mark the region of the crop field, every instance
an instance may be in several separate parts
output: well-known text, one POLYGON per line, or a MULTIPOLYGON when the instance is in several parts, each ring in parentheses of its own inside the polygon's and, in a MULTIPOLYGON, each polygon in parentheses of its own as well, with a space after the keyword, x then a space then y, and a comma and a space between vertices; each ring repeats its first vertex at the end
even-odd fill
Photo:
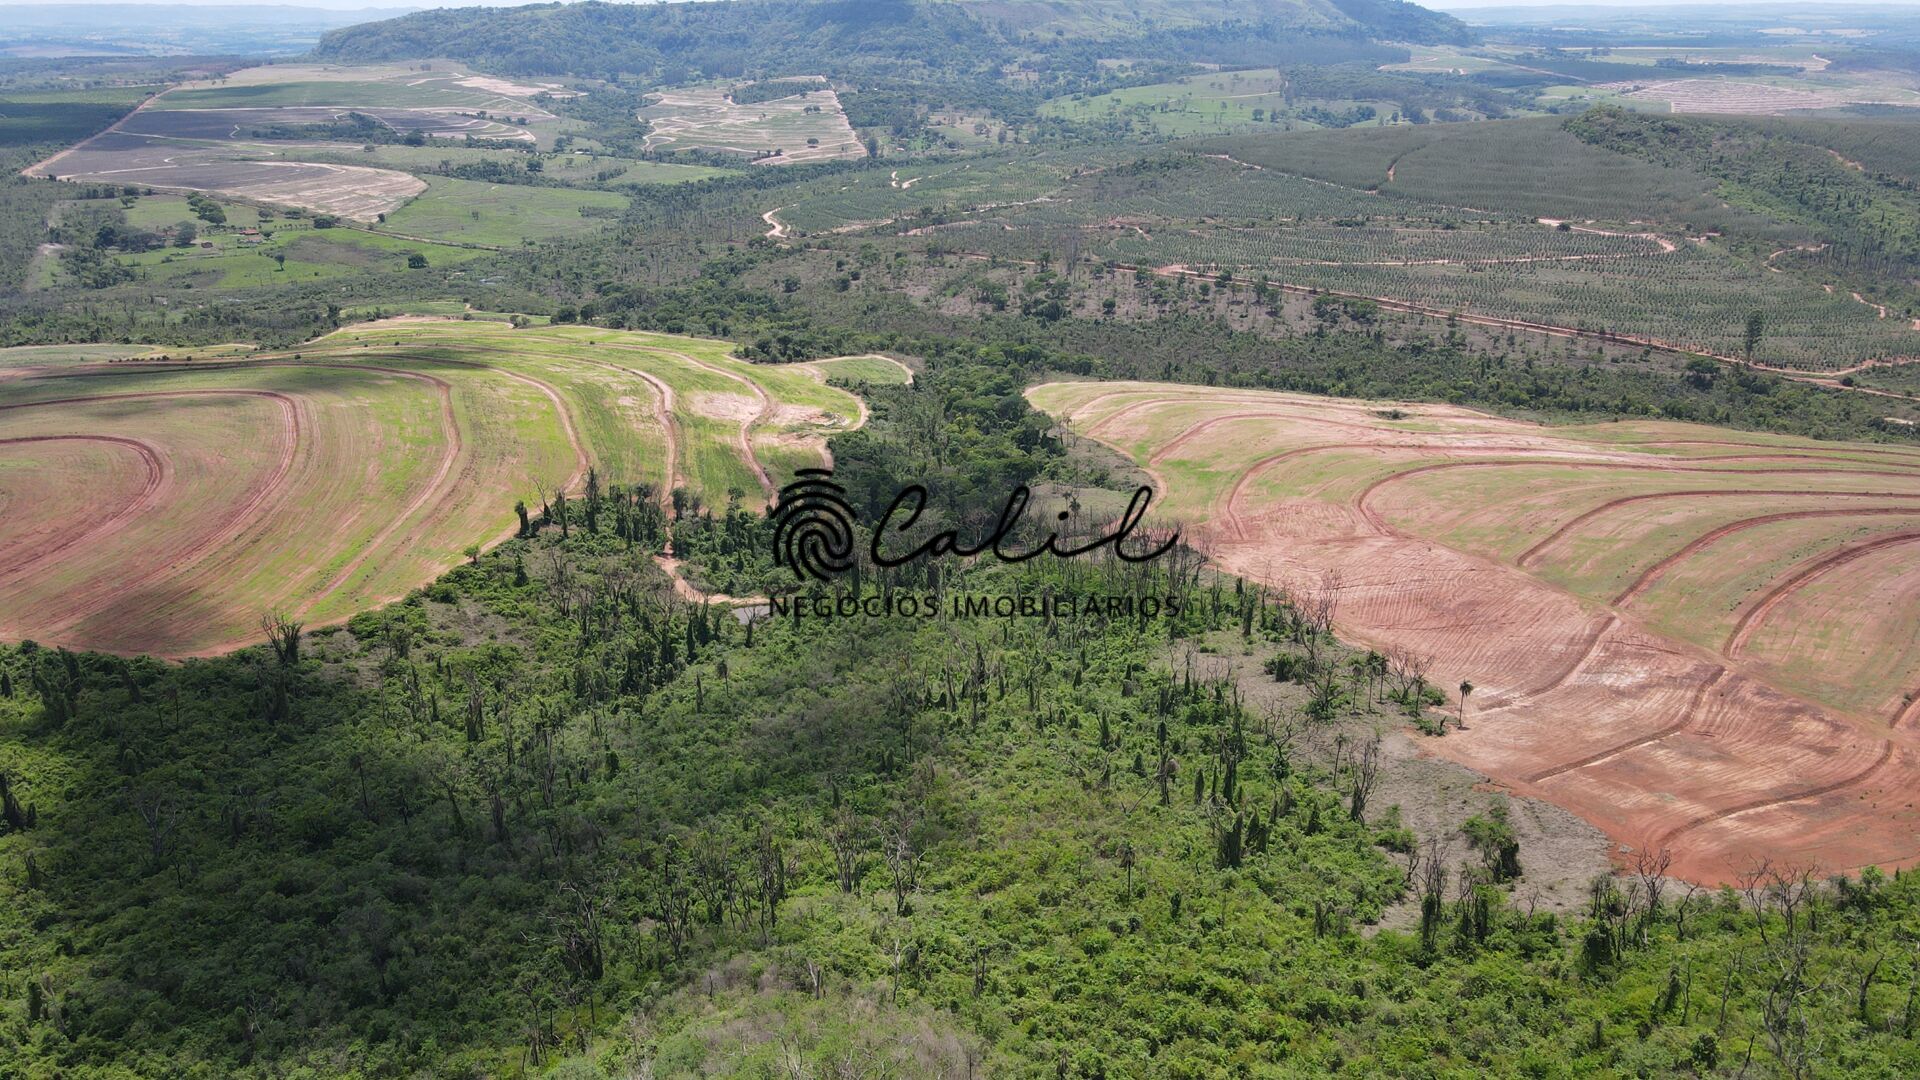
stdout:
POLYGON ((419 253, 433 266, 456 265, 487 254, 478 249, 422 242, 351 229, 316 230, 304 225, 277 227, 255 246, 239 245, 232 234, 216 234, 204 242, 215 244, 214 249, 162 249, 119 258, 125 264, 136 268, 144 281, 175 284, 191 281, 195 287, 248 288, 326 279, 364 270, 402 271, 408 268, 408 256, 419 253))
MULTIPOLYGON (((1164 136, 1181 137, 1266 129, 1270 125, 1313 127, 1304 121, 1286 119, 1298 108, 1319 105, 1342 111, 1354 107, 1355 101, 1320 101, 1295 97, 1286 72, 1271 68, 1210 73, 1185 77, 1170 82, 1120 89, 1092 95, 1077 94, 1045 102, 1041 114, 1072 121, 1128 120, 1135 129, 1164 136)), ((1390 103, 1373 102, 1382 123, 1397 109, 1390 103)))
POLYGON ((852 426, 865 415, 858 400, 807 370, 753 365, 730 357, 726 342, 575 327, 513 329, 500 322, 409 319, 357 325, 291 350, 226 357, 121 360, 89 353, 7 354, 0 361, 0 508, 34 506, 34 514, 0 514, 0 635, 88 648, 178 656, 214 653, 253 638, 260 614, 275 610, 317 625, 403 594, 458 562, 464 548, 511 534, 513 500, 579 483, 592 464, 607 482, 685 488, 708 505, 724 505, 731 488, 754 500, 770 497, 795 469, 823 462, 825 434, 852 426))
POLYGON ((205 109, 274 106, 355 106, 370 105, 500 112, 527 118, 553 118, 535 99, 542 95, 573 96, 551 83, 520 83, 465 72, 457 68, 427 63, 373 65, 276 64, 237 70, 213 82, 184 86, 155 107, 177 109, 205 109))
POLYGON ((53 345, 0 347, 0 378, 12 377, 12 369, 36 369, 68 364, 84 364, 142 356, 155 351, 152 346, 138 345, 81 344, 77 345, 53 345))
POLYGON ((573 236, 600 231, 629 205, 627 197, 618 193, 576 189, 493 184, 436 176, 427 177, 425 190, 388 215, 381 228, 395 233, 451 242, 507 247, 528 240, 573 236))
POLYGON ((1708 78, 1687 78, 1658 81, 1646 84, 1613 84, 1604 88, 1620 91, 1626 96, 1665 102, 1673 113, 1705 113, 1773 115, 1788 112, 1838 107, 1850 103, 1849 96, 1838 91, 1776 85, 1754 81, 1708 78))
POLYGON ((111 130, 34 167, 33 174, 78 182, 101 182, 176 190, 202 191, 370 221, 426 188, 424 181, 402 172, 358 166, 303 162, 288 158, 284 150, 254 145, 181 141, 111 130))
MULTIPOLYGON (((728 170, 703 166, 647 161, 580 152, 555 154, 540 160, 545 176, 571 182, 593 181, 610 172, 608 182, 622 184, 676 184, 730 175, 728 170)), ((332 152, 304 151, 310 159, 403 170, 430 169, 445 165, 457 166, 487 163, 518 165, 530 160, 523 151, 483 147, 383 145, 344 147, 332 152)))
POLYGON ((1380 70, 1460 75, 1469 75, 1492 71, 1514 70, 1514 65, 1500 58, 1460 48, 1425 46, 1413 50, 1410 58, 1406 62, 1382 65, 1380 70))
POLYGON ((68 142, 84 138, 107 127, 133 109, 148 92, 147 88, 133 86, 82 90, 0 91, 0 146, 68 142))
POLYGON ((1751 434, 1682 423, 1644 422, 1549 428, 1440 405, 1400 405, 1145 383, 1054 383, 1029 391, 1034 404, 1129 456, 1155 476, 1160 511, 1223 568, 1303 595, 1329 595, 1340 632, 1444 689, 1466 728, 1423 744, 1518 791, 1573 809, 1630 850, 1672 848, 1680 878, 1724 882, 1759 855, 1833 871, 1920 863, 1914 790, 1920 773, 1920 560, 1920 450, 1751 434), (1453 688, 1465 680, 1474 686, 1464 705, 1453 688))
POLYGON ((751 104, 735 104, 726 86, 662 90, 658 101, 641 110, 639 116, 652 126, 646 141, 648 148, 669 150, 698 149, 746 154, 758 163, 781 164, 865 156, 865 150, 847 120, 835 90, 822 88, 751 104))
POLYGON ((536 138, 524 124, 504 118, 446 109, 370 105, 353 107, 320 106, 239 107, 198 110, 164 108, 178 90, 155 98, 149 106, 119 125, 118 131, 161 139, 244 140, 245 133, 279 125, 294 126, 325 124, 356 114, 370 118, 401 136, 416 131, 427 137, 453 139, 472 138, 532 144, 536 138))
POLYGON ((906 385, 913 381, 913 372, 899 361, 879 355, 841 357, 811 362, 803 366, 818 372, 824 377, 855 384, 892 385, 906 385))
MULTIPOLYGON (((481 248, 431 242, 347 228, 317 229, 306 219, 282 216, 241 203, 223 203, 226 223, 214 226, 199 220, 184 197, 156 194, 137 197, 123 210, 129 227, 168 235, 188 224, 196 228, 195 241, 185 248, 170 244, 144 252, 113 255, 116 262, 134 270, 137 280, 159 285, 205 288, 251 288, 322 280, 367 270, 403 271, 409 268, 408 256, 419 253, 433 267, 457 265, 488 254, 481 248)), ((66 283, 57 258, 36 261, 42 289, 66 283)), ((57 209, 93 205, 123 206, 121 200, 70 200, 57 209)))
POLYGON ((1022 161, 982 159, 960 163, 910 167, 884 176, 875 171, 848 177, 840 185, 777 210, 779 222, 801 233, 845 231, 880 224, 916 225, 919 217, 947 220, 1027 204, 1061 188, 1081 161, 1077 157, 1055 155, 1022 161))
MULTIPOLYGON (((336 124, 357 116, 371 119, 394 136, 449 140, 486 140, 546 147, 569 123, 530 99, 557 89, 465 74, 403 67, 338 68, 309 65, 276 65, 239 71, 220 81, 178 86, 150 98, 102 132, 111 119, 91 118, 111 104, 61 106, 79 112, 67 129, 74 138, 100 133, 32 167, 31 174, 69 180, 208 192, 373 222, 427 189, 424 181, 403 170, 434 164, 454 153, 484 148, 383 147, 361 154, 361 144, 260 138, 265 133, 336 124), (407 150, 429 155, 416 164, 407 150)), ((665 171, 626 165, 637 183, 671 179, 665 171)), ((556 177, 576 171, 576 158, 568 157, 556 168, 556 177)), ((595 166, 580 178, 592 179, 609 166, 595 166)), ((520 233, 499 242, 515 244, 529 235, 520 233)), ((42 127, 51 120, 23 117, 42 127)), ((51 105, 22 105, 44 112, 51 105)))
POLYGON ((1292 173, 1391 198, 1430 204, 1496 209, 1525 216, 1624 223, 1651 220, 1709 228, 1721 225, 1728 214, 1711 178, 1683 169, 1665 167, 1595 147, 1562 129, 1558 118, 1532 118, 1477 124, 1437 124, 1397 127, 1377 132, 1334 131, 1226 138, 1193 144, 1200 152, 1221 154, 1269 170, 1292 173))

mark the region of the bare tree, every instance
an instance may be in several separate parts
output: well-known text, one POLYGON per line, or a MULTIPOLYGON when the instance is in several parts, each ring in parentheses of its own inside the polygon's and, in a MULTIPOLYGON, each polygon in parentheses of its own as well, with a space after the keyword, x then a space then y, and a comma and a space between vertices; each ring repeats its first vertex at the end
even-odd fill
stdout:
POLYGON ((1823 1044, 1810 1015, 1810 1005, 1823 988, 1823 983, 1809 979, 1808 966, 1811 955, 1811 943, 1805 936, 1794 935, 1780 938, 1777 945, 1768 951, 1770 964, 1761 1015, 1762 1024, 1769 1041, 1769 1048, 1786 1074, 1797 1079, 1811 1074, 1813 1061, 1823 1044))
POLYGON ((299 661, 299 643, 303 628, 302 624, 279 612, 271 612, 260 615, 260 625, 281 667, 294 667, 299 661))
POLYGON ((882 853, 889 869, 896 902, 896 914, 905 915, 908 909, 907 896, 917 887, 917 873, 922 856, 921 815, 919 807, 911 799, 903 799, 896 802, 882 828, 880 837, 882 853))
POLYGON ((865 848, 864 839, 866 831, 864 825, 851 807, 844 804, 836 810, 828 828, 827 840, 835 859, 838 885, 842 892, 850 893, 854 890, 860 860, 865 848))
POLYGON ((160 865, 172 851, 175 831, 181 815, 179 804, 171 793, 153 788, 142 788, 132 792, 128 798, 147 831, 149 842, 149 856, 154 867, 160 865))
POLYGON ((1349 810, 1350 818, 1355 821, 1362 821, 1369 797, 1377 785, 1380 763, 1380 739, 1377 734, 1355 757, 1352 768, 1349 810))
POLYGON ((1302 618, 1313 631, 1320 635, 1331 635, 1335 619, 1342 587, 1342 577, 1337 571, 1325 571, 1314 585, 1295 601, 1302 618))
POLYGON ((1425 851, 1420 864, 1420 935, 1423 949, 1431 951, 1435 947, 1440 924, 1444 909, 1444 896, 1449 874, 1448 868, 1449 846, 1445 840, 1430 840, 1424 845, 1425 851))
POLYGON ((1419 696, 1425 693, 1427 682, 1427 672, 1432 662, 1431 655, 1416 652, 1405 645, 1395 645, 1385 651, 1387 682, 1393 689, 1393 696, 1410 707, 1417 705, 1419 696))
POLYGON ((1633 871, 1638 879, 1645 902, 1644 913, 1639 930, 1639 939, 1643 944, 1646 940, 1648 926, 1657 921, 1660 915, 1662 895, 1668 883, 1667 873, 1672 863, 1672 852, 1664 846, 1655 851, 1646 844, 1637 845, 1634 856, 1633 871))

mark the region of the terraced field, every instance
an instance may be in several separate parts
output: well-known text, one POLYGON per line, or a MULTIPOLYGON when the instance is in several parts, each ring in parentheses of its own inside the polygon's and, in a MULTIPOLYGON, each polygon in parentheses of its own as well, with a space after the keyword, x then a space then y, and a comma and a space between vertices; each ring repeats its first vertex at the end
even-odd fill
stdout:
POLYGON ((1669 848, 1684 879, 1728 882, 1759 857, 1832 871, 1920 862, 1914 790, 1920 778, 1920 449, 1821 442, 1654 421, 1552 429, 1435 404, 1401 406, 1167 385, 1056 383, 1029 392, 1035 404, 1136 459, 1156 476, 1166 512, 1225 569, 1297 590, 1334 588, 1341 634, 1427 668, 1433 686, 1473 683, 1464 730, 1425 744, 1518 790, 1563 805, 1598 825, 1626 848, 1669 848))
POLYGON ((669 151, 696 149, 745 154, 758 163, 785 164, 864 156, 865 151, 850 125, 834 89, 808 87, 803 93, 747 104, 736 104, 725 86, 666 90, 638 115, 652 126, 646 141, 648 148, 669 151))
POLYGON ((652 484, 662 499, 679 486, 710 504, 724 504, 730 489, 769 498, 794 469, 822 463, 825 435, 860 422, 860 401, 806 369, 759 366, 731 358, 725 342, 574 327, 514 330, 498 322, 413 319, 361 324, 289 351, 233 358, 96 360, 91 354, 22 354, 0 373, 0 636, 114 651, 179 656, 217 652, 252 639, 259 615, 276 610, 318 625, 416 588, 459 560, 464 548, 512 534, 514 500, 580 481, 592 464, 608 482, 652 484))

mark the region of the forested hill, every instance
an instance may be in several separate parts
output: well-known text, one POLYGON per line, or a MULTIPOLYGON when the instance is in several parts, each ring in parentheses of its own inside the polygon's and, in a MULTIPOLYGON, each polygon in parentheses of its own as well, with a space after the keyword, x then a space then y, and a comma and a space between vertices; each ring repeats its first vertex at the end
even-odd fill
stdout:
POLYGON ((316 49, 315 57, 339 61, 375 61, 442 55, 508 74, 638 75, 674 81, 693 76, 730 77, 753 72, 911 73, 988 71, 1026 56, 1121 56, 1180 60, 1222 38, 1259 42, 1277 58, 1311 62, 1319 51, 1346 55, 1371 41, 1424 42, 1465 40, 1471 33, 1457 20, 1399 0, 1146 0, 1124 6, 1093 0, 729 0, 695 3, 613 4, 587 3, 433 10, 331 32, 316 49))

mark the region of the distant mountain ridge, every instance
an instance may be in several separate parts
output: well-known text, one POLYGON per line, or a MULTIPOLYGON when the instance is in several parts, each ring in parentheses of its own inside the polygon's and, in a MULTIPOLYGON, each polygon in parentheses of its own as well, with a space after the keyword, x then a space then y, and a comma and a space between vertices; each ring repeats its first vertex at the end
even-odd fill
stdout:
POLYGON ((510 74, 652 74, 671 78, 826 70, 903 74, 992 70, 1025 55, 1096 50, 1105 55, 1185 60, 1214 40, 1234 40, 1272 48, 1277 61, 1286 61, 1288 49, 1323 41, 1345 51, 1378 41, 1428 43, 1470 40, 1472 32, 1458 20, 1400 0, 718 0, 696 3, 612 4, 589 0, 583 3, 431 10, 327 33, 313 55, 331 61, 377 61, 444 56, 510 74))

